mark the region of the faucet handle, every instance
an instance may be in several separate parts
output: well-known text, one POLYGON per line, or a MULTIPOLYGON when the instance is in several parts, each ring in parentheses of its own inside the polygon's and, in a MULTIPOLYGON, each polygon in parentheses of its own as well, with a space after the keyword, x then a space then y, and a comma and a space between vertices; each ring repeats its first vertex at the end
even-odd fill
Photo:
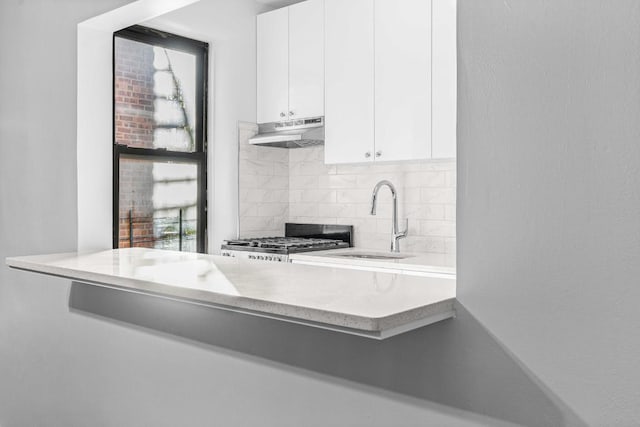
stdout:
POLYGON ((405 218, 403 222, 404 222, 404 228, 399 231, 399 237, 406 237, 408 234, 408 218, 405 218))

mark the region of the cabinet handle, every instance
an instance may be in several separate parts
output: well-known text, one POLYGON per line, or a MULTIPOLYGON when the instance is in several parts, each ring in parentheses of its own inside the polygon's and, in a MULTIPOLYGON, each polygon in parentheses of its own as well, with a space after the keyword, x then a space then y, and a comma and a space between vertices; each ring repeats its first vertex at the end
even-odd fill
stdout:
POLYGON ((281 112, 280 115, 280 117, 284 118, 286 115, 284 112, 281 112))
POLYGON ((381 151, 377 151, 375 154, 376 157, 381 157, 382 153, 381 151))
POLYGON ((371 152, 366 152, 365 154, 365 158, 370 158, 371 156, 371 152))

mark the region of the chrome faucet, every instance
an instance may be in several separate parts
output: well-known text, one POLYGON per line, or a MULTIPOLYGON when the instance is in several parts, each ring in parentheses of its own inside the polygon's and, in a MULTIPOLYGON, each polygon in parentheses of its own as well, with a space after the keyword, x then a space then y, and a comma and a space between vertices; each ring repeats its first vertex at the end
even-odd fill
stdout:
POLYGON ((391 252, 400 252, 399 243, 399 239, 403 238, 407 236, 407 226, 408 220, 405 221, 405 228, 402 232, 398 230, 397 198, 397 193, 395 188, 391 182, 387 180, 382 180, 376 184, 373 190, 371 202, 371 208, 370 215, 376 215, 376 210, 377 196, 379 191, 382 186, 388 186, 391 192, 393 200, 392 223, 392 229, 391 252))

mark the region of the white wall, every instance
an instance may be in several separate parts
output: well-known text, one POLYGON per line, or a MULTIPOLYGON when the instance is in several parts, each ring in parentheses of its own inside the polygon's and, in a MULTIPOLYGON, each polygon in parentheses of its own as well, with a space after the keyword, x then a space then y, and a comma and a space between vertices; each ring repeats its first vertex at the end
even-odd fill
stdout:
POLYGON ((256 122, 256 68, 255 15, 266 8, 251 0, 202 0, 197 3, 148 21, 144 25, 204 41, 210 43, 209 144, 209 170, 208 253, 218 253, 222 240, 236 237, 238 210, 238 121, 256 122))
POLYGON ((78 251, 112 248, 112 196, 112 169, 112 147, 113 140, 112 93, 112 58, 113 32, 186 5, 198 0, 139 0, 82 21, 77 27, 77 128, 76 140, 77 172, 77 187, 78 251))
MULTIPOLYGON (((459 0, 459 145, 458 184, 459 294, 462 304, 458 318, 380 342, 234 314, 158 302, 79 285, 71 293, 68 281, 0 268, 0 425, 7 427, 44 424, 53 426, 222 425, 324 426, 331 425, 429 425, 444 426, 505 425, 484 415, 529 426, 631 426, 640 424, 637 357, 640 352, 638 296, 640 223, 639 174, 640 8, 636 1, 557 0, 536 2, 459 0)), ((0 256, 73 250, 76 244, 75 83, 76 23, 123 3, 118 0, 35 2, 8 0, 0 3, 0 231, 0 256)))
POLYGON ((237 183, 237 124, 238 120, 255 121, 256 112, 255 15, 266 7, 251 0, 182 0, 164 1, 145 0, 135 2, 122 9, 92 19, 79 27, 79 73, 78 180, 78 205, 79 237, 78 246, 81 251, 111 248, 111 187, 112 183, 111 162, 103 159, 111 159, 111 69, 111 35, 114 30, 138 23, 154 28, 210 43, 209 78, 209 105, 207 129, 209 154, 208 197, 208 252, 213 253, 219 250, 222 239, 236 237, 238 188, 237 183))

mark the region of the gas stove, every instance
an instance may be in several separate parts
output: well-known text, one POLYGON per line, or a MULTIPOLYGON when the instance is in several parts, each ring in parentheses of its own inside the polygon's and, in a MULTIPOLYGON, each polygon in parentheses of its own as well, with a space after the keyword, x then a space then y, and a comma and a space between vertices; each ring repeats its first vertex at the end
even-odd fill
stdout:
POLYGON ((285 228, 285 237, 267 237, 247 238, 228 240, 223 243, 221 254, 225 256, 280 262, 288 262, 288 254, 313 251, 346 248, 352 245, 352 226, 305 224, 286 223, 285 228))

